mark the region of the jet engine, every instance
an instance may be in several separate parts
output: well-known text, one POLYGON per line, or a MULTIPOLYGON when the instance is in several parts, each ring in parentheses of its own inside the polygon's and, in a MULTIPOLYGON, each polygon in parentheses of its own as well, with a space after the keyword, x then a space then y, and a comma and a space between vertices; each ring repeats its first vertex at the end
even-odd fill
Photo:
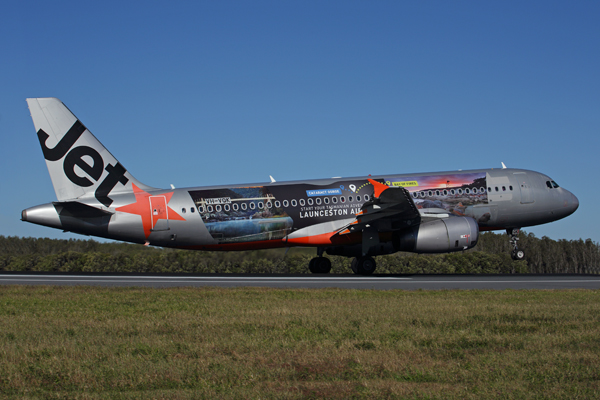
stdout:
POLYGON ((479 233, 478 225, 474 219, 469 217, 450 217, 429 222, 423 223, 409 230, 399 232, 393 236, 392 242, 396 251, 401 251, 421 253, 441 253, 465 250, 473 247, 477 244, 479 233))
MULTIPOLYGON (((406 230, 393 232, 391 242, 383 242, 371 248, 368 255, 373 256, 395 253, 399 251, 421 253, 442 253, 466 250, 472 248, 477 244, 479 233, 478 225, 474 219, 469 217, 450 217, 424 223, 406 230)), ((328 247, 324 250, 330 255, 337 255, 349 257, 360 257, 362 253, 362 246, 358 244, 351 246, 328 247)))

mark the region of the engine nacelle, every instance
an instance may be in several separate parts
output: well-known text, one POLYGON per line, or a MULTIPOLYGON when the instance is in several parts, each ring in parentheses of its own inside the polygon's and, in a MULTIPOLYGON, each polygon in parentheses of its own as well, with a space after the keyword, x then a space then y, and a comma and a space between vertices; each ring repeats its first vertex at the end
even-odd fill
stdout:
MULTIPOLYGON (((479 229, 475 219, 468 217, 450 217, 421 224, 410 229, 396 232, 392 236, 392 240, 388 242, 383 242, 371 248, 368 255, 373 256, 390 254, 400 251, 422 253, 442 253, 466 250, 472 248, 478 243, 479 229)), ((324 250, 330 255, 337 255, 349 257, 358 257, 362 255, 362 245, 328 247, 324 250)))
POLYGON ((393 237, 394 247, 401 251, 423 253, 441 253, 466 250, 472 248, 477 244, 479 233, 478 225, 474 219, 469 217, 450 217, 421 224, 410 230, 401 232, 393 237))

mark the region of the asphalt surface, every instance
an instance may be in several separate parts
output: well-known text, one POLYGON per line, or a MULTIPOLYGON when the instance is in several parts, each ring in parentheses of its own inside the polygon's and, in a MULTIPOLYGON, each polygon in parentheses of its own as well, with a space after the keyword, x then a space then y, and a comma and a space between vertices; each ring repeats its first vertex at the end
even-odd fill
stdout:
POLYGON ((5 272, 0 274, 0 285, 60 285, 65 286, 80 285, 103 286, 166 287, 201 287, 205 286, 226 287, 314 288, 374 289, 383 290, 395 289, 414 290, 467 289, 490 289, 494 290, 515 289, 600 289, 600 275, 530 275, 381 275, 366 276, 348 275, 276 275, 254 274, 214 274, 192 275, 178 274, 174 275, 120 274, 24 273, 13 273, 5 272))

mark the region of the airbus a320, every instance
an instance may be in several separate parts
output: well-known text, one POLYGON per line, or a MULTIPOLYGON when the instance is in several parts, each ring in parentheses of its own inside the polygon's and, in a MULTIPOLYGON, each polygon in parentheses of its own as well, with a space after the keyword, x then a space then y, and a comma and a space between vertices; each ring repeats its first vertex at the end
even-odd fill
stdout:
POLYGON ((340 178, 300 181, 260 183, 203 187, 160 189, 144 185, 133 177, 60 100, 53 98, 26 99, 58 200, 23 210, 21 220, 76 233, 142 244, 183 249, 214 251, 245 250, 305 246, 315 247, 317 256, 310 261, 309 268, 312 273, 330 273, 331 262, 324 254, 352 257, 352 269, 356 274, 371 275, 376 269, 375 256, 398 252, 439 253, 462 251, 472 248, 477 244, 480 230, 507 230, 512 246, 512 258, 519 260, 524 258, 524 252, 518 246, 518 235, 521 228, 553 222, 571 214, 579 207, 578 199, 545 174, 527 170, 507 168, 340 178))

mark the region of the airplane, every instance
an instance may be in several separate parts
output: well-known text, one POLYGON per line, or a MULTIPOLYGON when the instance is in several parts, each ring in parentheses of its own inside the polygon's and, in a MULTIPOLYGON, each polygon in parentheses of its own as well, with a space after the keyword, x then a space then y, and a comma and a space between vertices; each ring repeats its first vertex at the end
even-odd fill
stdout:
POLYGON ((272 177, 268 183, 161 189, 148 186, 135 179, 59 99, 53 98, 29 98, 27 102, 56 194, 57 201, 22 210, 21 220, 70 232, 141 244, 182 249, 214 251, 301 247, 316 247, 317 257, 310 259, 309 270, 313 273, 330 273, 332 263, 323 254, 352 257, 352 269, 356 274, 369 275, 376 270, 375 256, 398 252, 439 253, 462 251, 473 248, 477 244, 480 231, 505 230, 510 238, 512 259, 521 260, 526 254, 517 246, 520 228, 543 224, 565 218, 579 207, 578 199, 546 175, 528 170, 508 168, 487 169, 277 182, 272 177))

